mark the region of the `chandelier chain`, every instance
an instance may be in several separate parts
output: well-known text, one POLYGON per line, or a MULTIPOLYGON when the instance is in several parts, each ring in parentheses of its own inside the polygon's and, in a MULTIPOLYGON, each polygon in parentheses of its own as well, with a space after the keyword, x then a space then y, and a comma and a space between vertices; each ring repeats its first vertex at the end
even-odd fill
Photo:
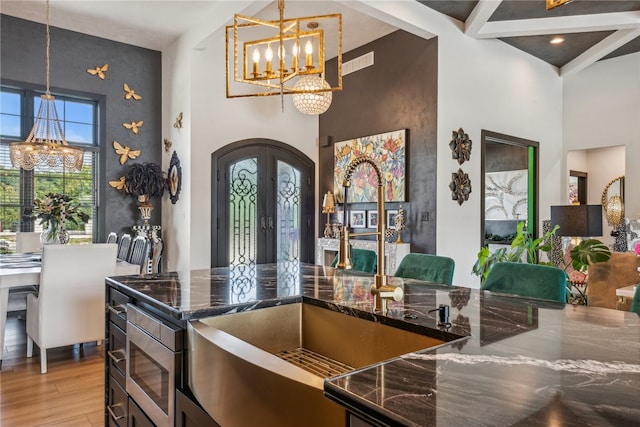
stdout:
POLYGON ((50 93, 50 1, 48 0, 46 2, 46 94, 49 95, 50 93))

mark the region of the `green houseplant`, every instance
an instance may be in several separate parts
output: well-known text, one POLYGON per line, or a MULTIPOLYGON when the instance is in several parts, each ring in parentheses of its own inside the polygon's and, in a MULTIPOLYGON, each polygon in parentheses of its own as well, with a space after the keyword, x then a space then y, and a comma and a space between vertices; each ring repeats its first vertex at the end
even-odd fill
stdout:
POLYGON ((168 187, 167 178, 160 166, 154 163, 145 163, 141 164, 132 164, 125 175, 125 187, 127 192, 138 201, 138 208, 145 225, 148 225, 153 207, 151 202, 151 198, 161 197, 168 187))
MULTIPOLYGON (((512 242, 510 248, 503 247, 493 252, 489 251, 488 247, 482 247, 478 254, 478 258, 472 269, 472 273, 480 277, 483 283, 492 268, 497 262, 524 262, 551 265, 550 261, 542 261, 540 257, 540 251, 549 254, 551 250, 551 241, 559 227, 556 225, 551 231, 545 232, 542 237, 535 239, 525 228, 525 222, 518 223, 516 236, 512 242)), ((577 271, 584 271, 593 263, 608 261, 611 255, 609 248, 598 239, 587 239, 582 241, 569 252, 571 263, 566 263, 563 257, 561 267, 566 273, 570 266, 577 271)))

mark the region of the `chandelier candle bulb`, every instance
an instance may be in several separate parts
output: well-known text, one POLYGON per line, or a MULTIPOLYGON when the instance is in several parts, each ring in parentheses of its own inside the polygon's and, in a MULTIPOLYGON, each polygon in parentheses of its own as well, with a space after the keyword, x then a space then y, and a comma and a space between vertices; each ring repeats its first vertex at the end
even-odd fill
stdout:
POLYGON ((252 73, 254 78, 256 78, 259 76, 260 72, 259 70, 260 54, 259 50, 256 48, 253 53, 253 71, 252 73))
POLYGON ((292 53, 292 64, 291 71, 295 73, 298 69, 298 44, 297 42, 293 44, 292 53))
POLYGON ((268 76, 269 75, 273 74, 272 67, 273 52, 269 44, 268 46, 265 53, 266 65, 265 72, 268 76))
POLYGON ((313 48, 312 44, 310 40, 308 40, 305 45, 306 61, 306 65, 305 63, 306 68, 310 69, 313 68, 313 48))

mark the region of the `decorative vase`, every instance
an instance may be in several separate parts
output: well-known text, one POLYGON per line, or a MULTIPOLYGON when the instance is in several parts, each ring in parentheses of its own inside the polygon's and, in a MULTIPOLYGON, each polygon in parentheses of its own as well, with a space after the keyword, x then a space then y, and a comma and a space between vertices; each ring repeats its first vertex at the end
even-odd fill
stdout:
POLYGON ((68 231, 61 227, 56 223, 50 222, 48 228, 42 231, 40 237, 40 241, 43 245, 56 244, 68 244, 70 240, 70 236, 68 231))
POLYGON ((150 201, 150 197, 147 195, 139 195, 138 198, 138 208, 144 225, 148 225, 151 218, 151 213, 153 209, 153 206, 150 201))
POLYGON ((43 245, 56 244, 60 244, 58 229, 57 224, 50 222, 47 228, 43 230, 40 236, 40 241, 43 245))
POLYGON ((68 231, 64 229, 60 229, 58 232, 58 239, 59 243, 64 245, 69 243, 70 239, 70 235, 68 231))

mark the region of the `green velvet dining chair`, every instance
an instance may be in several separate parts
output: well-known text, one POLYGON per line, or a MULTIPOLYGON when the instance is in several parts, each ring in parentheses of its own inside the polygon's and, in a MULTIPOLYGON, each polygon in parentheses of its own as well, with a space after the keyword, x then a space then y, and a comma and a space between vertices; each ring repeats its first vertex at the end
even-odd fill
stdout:
POLYGON ((520 296, 551 300, 566 303, 566 275, 564 271, 555 267, 536 264, 509 262, 500 262, 493 266, 481 288, 493 292, 514 294, 520 296))
MULTIPOLYGON (((376 252, 371 250, 363 249, 351 248, 351 259, 352 269, 355 270, 370 273, 375 273, 377 265, 377 257, 376 252)), ((339 259, 339 254, 334 259, 331 264, 331 267, 336 267, 339 259)))
POLYGON ((634 296, 630 309, 631 312, 634 312, 640 316, 640 284, 636 286, 636 288, 634 296))
POLYGON ((453 277, 455 266, 455 261, 448 257, 419 253, 410 253, 402 259, 394 274, 395 277, 407 278, 433 282, 443 284, 452 285, 453 277))

